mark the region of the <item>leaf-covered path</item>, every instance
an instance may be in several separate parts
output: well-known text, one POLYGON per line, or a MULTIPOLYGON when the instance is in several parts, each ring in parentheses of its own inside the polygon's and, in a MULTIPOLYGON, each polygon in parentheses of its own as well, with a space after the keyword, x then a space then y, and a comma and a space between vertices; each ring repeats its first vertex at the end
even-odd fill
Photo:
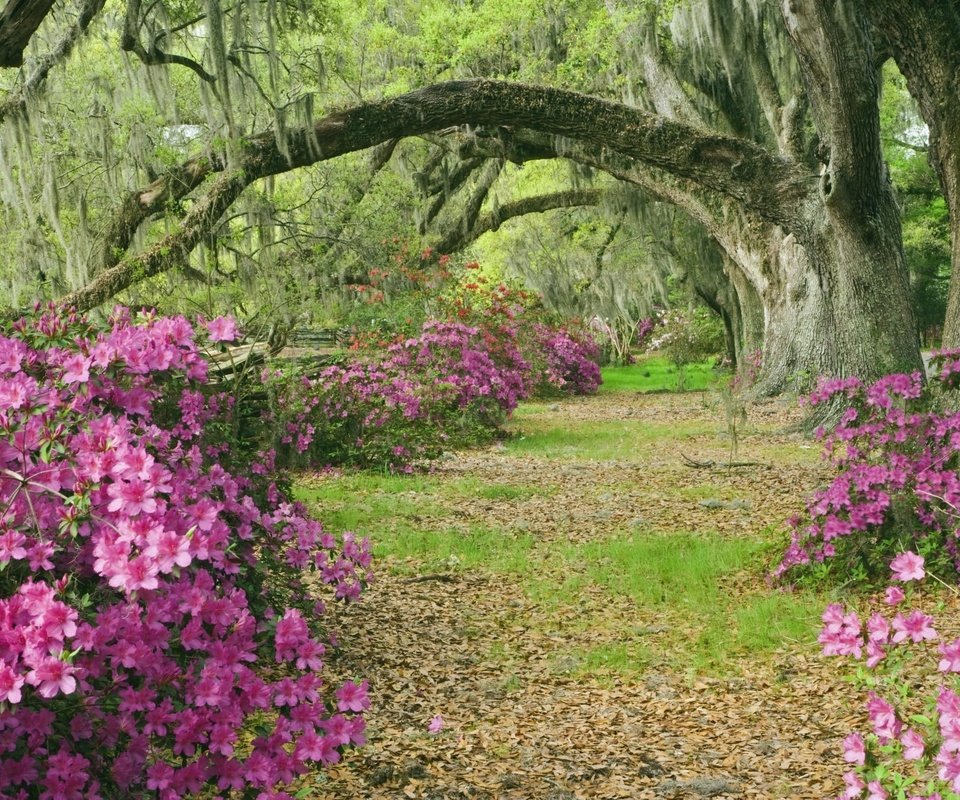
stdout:
POLYGON ((486 450, 451 456, 431 476, 363 481, 349 477, 322 477, 306 482, 323 518, 358 529, 384 542, 377 580, 360 604, 341 612, 342 649, 329 667, 335 674, 371 680, 370 743, 314 779, 312 798, 667 798, 698 797, 815 798, 837 796, 842 769, 839 742, 852 723, 852 699, 836 666, 818 657, 813 636, 821 598, 770 591, 762 579, 784 535, 782 522, 825 475, 814 443, 781 432, 787 413, 777 404, 754 409, 739 443, 739 459, 762 462, 736 471, 685 466, 683 455, 700 462, 728 460, 731 444, 716 394, 648 395, 624 392, 523 408, 512 426, 518 437, 486 450), (436 714, 445 722, 439 734, 427 730, 436 714))

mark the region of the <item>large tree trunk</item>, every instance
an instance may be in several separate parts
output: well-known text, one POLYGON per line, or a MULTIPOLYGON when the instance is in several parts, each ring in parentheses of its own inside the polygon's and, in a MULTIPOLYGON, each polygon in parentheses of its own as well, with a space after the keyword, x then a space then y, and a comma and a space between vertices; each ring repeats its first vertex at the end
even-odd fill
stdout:
POLYGON ((960 348, 960 79, 960 12, 956 0, 873 0, 870 4, 873 19, 907 81, 911 95, 916 99, 929 130, 929 158, 938 175, 949 210, 952 246, 952 274, 944 332, 944 346, 960 348))
POLYGON ((823 172, 807 207, 805 222, 791 231, 805 251, 809 266, 793 291, 802 291, 797 307, 816 306, 814 315, 803 323, 815 325, 799 345, 802 368, 824 375, 856 375, 867 380, 894 371, 923 370, 913 313, 909 303, 908 277, 904 262, 899 213, 880 145, 878 104, 879 88, 868 23, 858 2, 826 3, 815 0, 782 0, 783 14, 799 60, 824 155, 823 172))

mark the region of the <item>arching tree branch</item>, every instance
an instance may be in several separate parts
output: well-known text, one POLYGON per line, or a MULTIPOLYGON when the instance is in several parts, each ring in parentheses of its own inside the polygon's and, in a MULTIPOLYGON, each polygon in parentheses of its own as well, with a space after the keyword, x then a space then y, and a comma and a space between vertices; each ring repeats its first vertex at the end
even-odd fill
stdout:
POLYGON ((488 232, 495 232, 508 220, 530 214, 541 213, 561 208, 597 205, 603 198, 605 190, 593 188, 588 189, 568 190, 524 198, 504 204, 495 211, 481 216, 471 228, 467 229, 457 226, 446 233, 435 245, 435 250, 440 253, 452 253, 460 251, 488 232))
POLYGON ((23 52, 32 37, 54 5, 54 0, 9 0, 0 15, 0 67, 18 67, 23 65, 23 52))
MULTIPOLYGON (((584 145, 608 149, 622 157, 633 159, 726 195, 764 219, 791 228, 801 220, 801 204, 808 194, 808 177, 799 166, 748 141, 709 132, 635 108, 568 91, 481 79, 441 83, 390 99, 331 114, 310 127, 289 132, 281 148, 273 131, 246 139, 239 169, 218 180, 183 221, 183 230, 165 238, 165 247, 176 249, 196 242, 194 227, 206 219, 211 225, 210 209, 220 208, 226 196, 233 202, 247 185, 261 178, 299 168, 388 141, 466 123, 520 126, 575 139, 584 145)), ((118 230, 127 231, 168 200, 182 197, 224 166, 218 158, 201 158, 190 161, 127 199, 125 220, 118 230)), ((91 284, 63 299, 85 310, 105 301, 114 293, 166 268, 160 253, 154 251, 121 262, 96 278, 91 284)))

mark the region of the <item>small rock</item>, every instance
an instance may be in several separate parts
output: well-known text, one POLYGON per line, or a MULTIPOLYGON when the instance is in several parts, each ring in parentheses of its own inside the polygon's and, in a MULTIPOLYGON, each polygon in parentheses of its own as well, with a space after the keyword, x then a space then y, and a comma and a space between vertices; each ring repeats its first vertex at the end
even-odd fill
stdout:
POLYGON ((384 765, 374 770, 366 776, 366 781, 370 786, 379 787, 391 781, 394 777, 394 768, 390 765, 384 765))
POLYGON ((457 456, 453 453, 448 451, 445 451, 440 454, 439 459, 441 461, 449 462, 457 460, 457 456))
POLYGON ((552 412, 556 412, 560 410, 560 405, 557 403, 553 403, 548 406, 548 411, 552 412))
POLYGON ((508 790, 513 789, 518 789, 522 784, 522 779, 517 774, 506 774, 501 776, 499 780, 501 787, 508 790))
POLYGON ((423 764, 419 761, 415 760, 411 760, 404 765, 404 773, 408 778, 419 779, 425 777, 426 771, 423 764))
POLYGON ((722 794, 732 794, 738 792, 738 787, 725 778, 717 778, 706 777, 702 778, 696 778, 686 782, 685 783, 687 789, 699 795, 706 797, 711 797, 722 794))
POLYGON ((708 498, 700 501, 698 505, 705 508, 712 509, 719 509, 725 507, 725 503, 719 499, 713 498, 708 498))
POLYGON ((656 777, 664 773, 664 769, 662 765, 654 759, 645 756, 641 756, 642 763, 637 773, 642 777, 656 777))
POLYGON ((657 793, 664 796, 674 796, 679 793, 688 794, 692 793, 704 797, 711 797, 722 794, 738 794, 738 787, 725 778, 702 777, 684 781, 679 781, 671 779, 661 782, 656 789, 657 793))

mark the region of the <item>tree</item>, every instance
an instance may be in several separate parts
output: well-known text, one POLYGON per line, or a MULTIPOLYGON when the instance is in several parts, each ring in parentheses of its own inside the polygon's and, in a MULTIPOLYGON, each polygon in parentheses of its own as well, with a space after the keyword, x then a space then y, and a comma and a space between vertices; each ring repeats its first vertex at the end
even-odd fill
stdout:
MULTIPOLYGON (((624 93, 635 93, 635 105, 553 88, 490 80, 448 81, 315 118, 315 94, 299 94, 286 106, 279 102, 286 89, 274 81, 281 52, 268 41, 283 32, 281 15, 263 17, 257 29, 253 5, 228 10, 239 19, 227 27, 218 3, 208 1, 198 17, 211 35, 197 33, 199 22, 144 12, 124 25, 153 44, 129 49, 141 60, 190 77, 201 100, 210 105, 224 144, 176 164, 125 197, 98 241, 104 267, 91 281, 62 300, 90 308, 144 278, 181 266, 253 182, 386 142, 464 125, 493 127, 510 139, 545 135, 555 154, 596 166, 686 210, 721 247, 741 318, 764 319, 764 390, 779 391, 796 372, 872 375, 919 367, 896 204, 885 171, 879 137, 877 59, 862 2, 826 4, 810 0, 784 1, 780 10, 737 0, 703 0, 694 11, 680 3, 670 17, 649 18, 644 9, 611 25, 636 46, 624 93), (160 211, 168 231, 136 249, 133 242, 160 211), (257 97, 273 117, 272 127, 246 134, 257 117, 257 97), (249 31, 256 31, 265 54, 258 62, 249 31), (745 83, 726 79, 738 70, 752 78, 745 83), (723 69, 713 73, 703 66, 718 59, 723 69)), ((570 55, 557 22, 543 47, 553 64, 570 55)), ((344 69, 339 77, 363 98, 362 78, 344 69)), ((478 62, 484 71, 503 70, 501 62, 478 62)), ((599 18, 612 13, 599 4, 589 12, 599 18)))
POLYGON ((960 68, 960 54, 956 44, 960 35, 960 5, 954 0, 919 0, 910 3, 893 0, 876 0, 869 4, 873 21, 906 80, 911 95, 917 100, 923 118, 929 129, 929 158, 938 176, 949 211, 952 248, 952 275, 944 331, 944 344, 953 347, 960 346, 960 89, 956 77, 960 68))

